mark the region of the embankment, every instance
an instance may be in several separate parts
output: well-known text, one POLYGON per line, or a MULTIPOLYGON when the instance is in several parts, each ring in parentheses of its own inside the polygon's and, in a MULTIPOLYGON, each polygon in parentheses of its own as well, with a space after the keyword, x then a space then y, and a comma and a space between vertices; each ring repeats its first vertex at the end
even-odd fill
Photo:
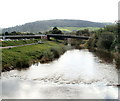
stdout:
POLYGON ((63 44, 50 41, 45 41, 45 43, 44 44, 40 44, 27 46, 18 47, 7 49, 3 49, 2 52, 2 72, 8 71, 14 69, 20 69, 25 68, 31 66, 31 64, 38 62, 44 63, 49 62, 57 58, 59 58, 59 56, 65 52, 65 46, 63 44))

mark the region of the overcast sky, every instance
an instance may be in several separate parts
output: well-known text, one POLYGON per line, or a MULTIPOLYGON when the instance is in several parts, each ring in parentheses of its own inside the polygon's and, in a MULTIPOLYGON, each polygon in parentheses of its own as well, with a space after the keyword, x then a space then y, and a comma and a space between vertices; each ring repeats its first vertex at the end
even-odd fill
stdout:
POLYGON ((17 25, 20 25, 25 23, 30 22, 41 20, 58 19, 76 19, 92 21, 97 22, 113 22, 118 19, 118 1, 120 0, 0 0, 0 13, 1 11, 0 18, 0 26, 1 28, 10 27, 17 25))

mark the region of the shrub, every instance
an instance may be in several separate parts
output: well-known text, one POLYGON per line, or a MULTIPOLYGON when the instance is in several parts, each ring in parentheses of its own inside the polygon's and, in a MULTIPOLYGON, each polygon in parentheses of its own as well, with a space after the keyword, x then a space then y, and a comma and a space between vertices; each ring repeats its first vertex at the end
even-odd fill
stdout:
POLYGON ((30 63, 28 59, 18 59, 16 63, 16 66, 14 67, 21 68, 25 68, 30 66, 30 63))
POLYGON ((110 49, 114 39, 114 34, 110 32, 104 32, 103 34, 102 32, 99 38, 97 43, 97 47, 100 48, 109 50, 110 49))
POLYGON ((54 58, 58 58, 60 55, 60 54, 57 49, 53 48, 52 48, 49 50, 53 53, 54 57, 54 58))

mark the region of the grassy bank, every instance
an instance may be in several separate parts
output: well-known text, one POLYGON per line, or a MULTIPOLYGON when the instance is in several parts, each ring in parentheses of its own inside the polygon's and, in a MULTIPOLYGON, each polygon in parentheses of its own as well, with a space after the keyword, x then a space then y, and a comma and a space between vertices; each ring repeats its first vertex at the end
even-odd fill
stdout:
POLYGON ((8 41, 4 41, 0 42, 0 46, 4 47, 9 46, 14 46, 28 44, 32 43, 36 43, 41 39, 31 39, 29 40, 16 40, 8 41))
POLYGON ((45 41, 45 43, 44 44, 40 44, 27 46, 17 47, 9 49, 3 49, 2 52, 2 71, 10 70, 14 68, 18 68, 19 69, 23 68, 28 67, 32 64, 39 61, 42 63, 51 61, 58 57, 65 52, 65 46, 63 44, 50 41, 45 41))

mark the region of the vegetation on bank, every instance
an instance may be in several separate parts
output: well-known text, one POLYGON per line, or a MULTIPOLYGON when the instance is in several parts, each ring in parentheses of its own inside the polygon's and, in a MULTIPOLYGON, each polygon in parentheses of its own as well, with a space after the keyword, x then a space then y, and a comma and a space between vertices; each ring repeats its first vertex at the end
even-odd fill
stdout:
POLYGON ((25 67, 29 67, 32 64, 36 62, 40 62, 39 61, 42 63, 51 61, 58 57, 65 52, 65 46, 63 44, 54 42, 52 41, 47 41, 43 44, 41 44, 26 46, 18 47, 7 49, 3 49, 2 52, 2 71, 6 71, 7 69, 7 71, 14 68, 18 68, 20 69, 25 67))
MULTIPOLYGON (((93 32, 95 33, 93 33, 91 38, 88 40, 87 45, 86 43, 87 48, 92 49, 94 49, 108 52, 112 53, 114 55, 116 62, 117 63, 115 64, 120 64, 120 28, 120 23, 116 23, 118 24, 112 25, 107 26, 102 29, 100 29, 96 31, 93 32)), ((119 69, 120 67, 120 65, 119 65, 119 69)))
POLYGON ((92 35, 92 39, 91 37, 87 43, 87 47, 90 48, 94 48, 103 49, 109 51, 111 51, 120 52, 120 38, 119 40, 120 36, 120 33, 118 31, 118 27, 119 29, 118 25, 111 25, 107 26, 102 29, 95 31, 92 35))

